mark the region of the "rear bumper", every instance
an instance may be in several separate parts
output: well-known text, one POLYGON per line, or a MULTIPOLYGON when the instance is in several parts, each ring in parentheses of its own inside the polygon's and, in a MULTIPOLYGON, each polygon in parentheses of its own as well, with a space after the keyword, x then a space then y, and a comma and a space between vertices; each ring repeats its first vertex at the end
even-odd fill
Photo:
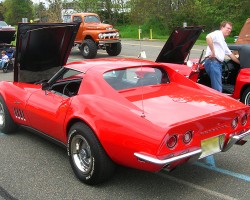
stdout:
MULTIPOLYGON (((170 158, 164 159, 162 160, 149 155, 144 154, 140 153, 134 153, 134 154, 140 161, 149 162, 158 165, 169 165, 174 162, 189 158, 189 162, 191 161, 195 161, 201 158, 202 150, 201 148, 194 151, 181 154, 181 155, 174 156, 170 158)), ((236 135, 231 137, 228 142, 228 143, 220 150, 224 152, 230 149, 234 144, 238 144, 243 145, 246 141, 242 139, 250 134, 250 130, 247 131, 239 135, 236 135)))

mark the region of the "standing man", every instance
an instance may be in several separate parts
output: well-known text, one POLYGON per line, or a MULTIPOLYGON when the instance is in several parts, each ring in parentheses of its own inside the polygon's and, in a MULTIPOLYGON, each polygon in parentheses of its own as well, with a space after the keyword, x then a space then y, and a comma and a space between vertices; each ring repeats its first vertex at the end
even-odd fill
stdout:
POLYGON ((224 60, 225 55, 227 55, 235 62, 239 64, 240 64, 240 62, 236 56, 230 51, 225 41, 225 38, 230 35, 230 34, 232 30, 232 23, 227 21, 223 21, 220 26, 220 30, 217 30, 210 33, 206 36, 206 41, 208 45, 205 56, 206 58, 204 66, 206 71, 210 77, 211 83, 212 88, 220 92, 222 92, 222 63, 224 60))

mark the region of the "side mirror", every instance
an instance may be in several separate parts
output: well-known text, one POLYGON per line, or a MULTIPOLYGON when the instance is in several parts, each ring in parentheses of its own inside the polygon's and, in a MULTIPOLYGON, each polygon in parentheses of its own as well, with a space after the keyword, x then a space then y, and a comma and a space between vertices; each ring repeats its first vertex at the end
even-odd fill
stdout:
POLYGON ((44 82, 43 84, 42 82, 42 90, 47 90, 51 87, 50 86, 48 82, 44 82))

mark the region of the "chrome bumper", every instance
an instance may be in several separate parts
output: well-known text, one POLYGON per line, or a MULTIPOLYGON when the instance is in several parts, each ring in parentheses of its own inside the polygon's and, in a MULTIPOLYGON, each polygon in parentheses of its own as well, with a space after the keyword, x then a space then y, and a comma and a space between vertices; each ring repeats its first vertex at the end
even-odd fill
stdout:
POLYGON ((242 139, 245 137, 249 135, 250 135, 250 130, 247 131, 239 135, 232 136, 229 140, 227 144, 223 147, 222 151, 224 152, 230 149, 234 144, 243 145, 247 142, 246 141, 242 139))
POLYGON ((99 40, 99 45, 101 45, 113 43, 118 43, 122 41, 118 39, 116 40, 99 40))
MULTIPOLYGON (((151 156, 139 153, 134 153, 134 154, 140 161, 144 162, 148 162, 159 165, 168 165, 172 163, 186 158, 190 158, 188 162, 192 162, 197 160, 201 158, 200 157, 202 153, 202 149, 199 149, 194 151, 186 153, 176 156, 162 160, 151 156)), ((242 145, 246 143, 246 141, 241 139, 249 135, 250 135, 250 130, 247 131, 239 135, 232 136, 229 140, 228 143, 220 150, 224 152, 228 150, 235 144, 237 144, 242 145)))
POLYGON ((176 156, 162 160, 145 155, 138 153, 134 153, 134 154, 139 160, 144 161, 145 161, 160 165, 166 165, 179 160, 191 157, 199 157, 201 155, 202 151, 203 150, 199 149, 192 152, 190 152, 180 155, 176 156))

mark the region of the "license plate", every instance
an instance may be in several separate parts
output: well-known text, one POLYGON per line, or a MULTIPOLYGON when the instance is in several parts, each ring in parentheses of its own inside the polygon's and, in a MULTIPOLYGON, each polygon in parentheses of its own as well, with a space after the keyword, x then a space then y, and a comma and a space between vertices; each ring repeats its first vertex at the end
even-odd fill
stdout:
POLYGON ((201 141, 202 154, 201 154, 200 158, 203 158, 216 153, 221 152, 223 144, 224 144, 224 135, 220 135, 215 137, 214 137, 204 140, 201 141))

